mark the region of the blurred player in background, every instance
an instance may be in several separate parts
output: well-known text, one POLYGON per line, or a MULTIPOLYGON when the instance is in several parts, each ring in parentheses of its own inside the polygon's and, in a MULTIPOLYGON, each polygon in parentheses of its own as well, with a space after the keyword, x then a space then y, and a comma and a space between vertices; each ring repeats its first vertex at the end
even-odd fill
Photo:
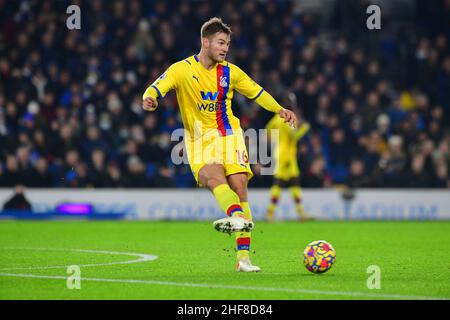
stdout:
MULTIPOLYGON (((270 191, 271 202, 266 213, 266 217, 268 221, 273 221, 274 215, 281 193, 283 187, 288 187, 295 203, 296 211, 301 222, 302 221, 311 220, 310 216, 306 214, 302 202, 302 191, 300 185, 300 171, 297 160, 297 146, 300 139, 306 135, 310 128, 309 123, 300 120, 299 109, 295 107, 293 109, 299 120, 299 128, 294 128, 286 124, 277 114, 270 120, 266 126, 270 137, 270 130, 278 130, 279 137, 274 150, 276 164, 274 176, 274 181, 270 191)), ((288 97, 292 106, 296 106, 296 97, 292 92, 288 97)))
POLYGON ((250 272, 260 271, 259 267, 252 265, 249 256, 251 233, 254 225, 248 199, 247 184, 253 175, 248 162, 248 156, 239 119, 232 114, 231 103, 234 90, 255 101, 265 109, 274 113, 292 126, 296 126, 296 118, 295 114, 279 105, 275 99, 238 67, 225 60, 231 41, 231 29, 218 18, 213 18, 203 24, 201 31, 201 49, 199 53, 173 64, 152 84, 147 89, 143 95, 143 109, 154 112, 158 105, 157 99, 165 96, 169 90, 175 89, 185 131, 185 145, 190 166, 197 183, 211 190, 223 211, 229 216, 213 223, 216 230, 227 233, 236 232, 237 254, 237 271, 250 272))

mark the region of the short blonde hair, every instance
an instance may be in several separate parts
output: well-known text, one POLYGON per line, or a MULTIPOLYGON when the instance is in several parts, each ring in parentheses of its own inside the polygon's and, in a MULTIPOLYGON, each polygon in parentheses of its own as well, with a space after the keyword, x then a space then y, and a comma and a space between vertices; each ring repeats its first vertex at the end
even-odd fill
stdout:
POLYGON ((213 17, 204 23, 201 28, 201 38, 205 37, 209 38, 219 32, 224 33, 231 36, 232 33, 231 29, 227 24, 223 23, 222 19, 217 17, 213 17))

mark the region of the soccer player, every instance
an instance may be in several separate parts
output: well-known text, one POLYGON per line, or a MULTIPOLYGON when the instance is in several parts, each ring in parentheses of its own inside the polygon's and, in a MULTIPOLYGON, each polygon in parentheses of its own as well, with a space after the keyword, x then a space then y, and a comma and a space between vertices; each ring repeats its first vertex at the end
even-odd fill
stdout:
POLYGON ((254 100, 264 108, 277 114, 293 126, 297 125, 295 114, 279 105, 274 98, 237 66, 225 60, 231 41, 231 29, 219 18, 215 17, 204 23, 201 29, 201 49, 199 53, 173 64, 152 84, 148 87, 143 95, 143 109, 150 111, 156 110, 159 98, 163 98, 169 90, 175 89, 185 133, 184 141, 190 166, 199 187, 203 186, 211 190, 223 211, 229 216, 212 223, 216 230, 227 233, 236 232, 237 254, 237 271, 248 272, 260 271, 259 267, 252 265, 249 257, 251 234, 254 225, 248 200, 247 184, 253 175, 248 162, 248 156, 239 119, 233 115, 231 101, 235 90, 247 97, 254 100))
MULTIPOLYGON (((275 115, 266 125, 266 129, 269 130, 269 138, 270 136, 270 130, 278 130, 278 142, 275 147, 274 151, 276 164, 274 178, 274 182, 270 190, 271 202, 268 208, 266 216, 268 221, 272 221, 279 199, 283 187, 288 187, 295 203, 297 213, 301 222, 312 219, 306 214, 302 202, 302 191, 300 185, 300 172, 297 160, 297 145, 299 140, 308 132, 310 127, 308 123, 302 121, 298 128, 293 128, 287 125, 279 115, 275 115)), ((298 109, 293 108, 294 112, 298 115, 298 109)))

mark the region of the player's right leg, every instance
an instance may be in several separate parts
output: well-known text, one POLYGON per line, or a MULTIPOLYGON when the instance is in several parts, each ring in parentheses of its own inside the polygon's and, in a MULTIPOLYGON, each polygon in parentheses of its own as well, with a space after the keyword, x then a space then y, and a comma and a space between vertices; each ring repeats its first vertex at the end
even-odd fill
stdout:
MULTIPOLYGON (((241 272, 258 272, 262 270, 259 267, 252 264, 250 256, 251 232, 236 232, 237 260, 236 271, 241 272)), ((248 180, 248 176, 247 172, 238 172, 226 176, 230 186, 236 193, 239 197, 241 202, 241 205, 247 218, 252 221, 252 216, 250 207, 248 201, 248 193, 247 188, 248 180)), ((232 168, 228 167, 231 172, 232 168)))
POLYGON ((252 230, 254 226, 253 222, 247 218, 241 205, 239 197, 230 187, 225 176, 225 171, 223 165, 214 163, 205 165, 198 171, 198 182, 212 191, 222 209, 229 217, 215 221, 213 224, 216 230, 227 233, 242 231, 248 232, 252 230))

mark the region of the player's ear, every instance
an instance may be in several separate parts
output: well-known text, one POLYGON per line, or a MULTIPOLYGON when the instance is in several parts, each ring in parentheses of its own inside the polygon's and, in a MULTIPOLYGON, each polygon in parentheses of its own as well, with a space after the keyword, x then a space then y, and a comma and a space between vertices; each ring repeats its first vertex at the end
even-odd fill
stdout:
POLYGON ((201 40, 202 47, 207 48, 209 47, 209 41, 208 37, 202 37, 201 40))

